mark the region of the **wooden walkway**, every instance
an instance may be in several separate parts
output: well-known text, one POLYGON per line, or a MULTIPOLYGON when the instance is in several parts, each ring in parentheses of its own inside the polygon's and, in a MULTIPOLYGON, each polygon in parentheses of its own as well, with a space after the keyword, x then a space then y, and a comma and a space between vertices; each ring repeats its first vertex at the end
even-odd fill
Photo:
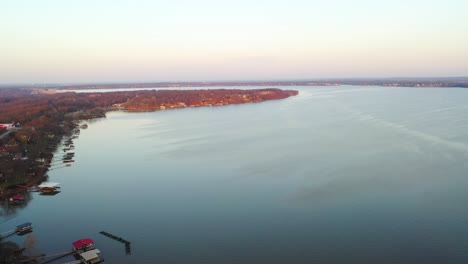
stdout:
POLYGON ((51 254, 47 255, 43 254, 38 256, 28 258, 28 259, 21 260, 22 263, 30 262, 32 261, 36 261, 37 264, 39 259, 52 258, 48 260, 41 263, 41 264, 45 264, 56 261, 57 260, 69 255, 73 254, 75 252, 73 249, 72 251, 68 251, 64 252, 51 254))
POLYGON ((4 239, 13 235, 16 234, 16 230, 11 230, 0 234, 0 240, 4 239))
POLYGON ((77 260, 75 261, 74 261, 63 263, 61 264, 79 264, 83 262, 81 260, 77 260))

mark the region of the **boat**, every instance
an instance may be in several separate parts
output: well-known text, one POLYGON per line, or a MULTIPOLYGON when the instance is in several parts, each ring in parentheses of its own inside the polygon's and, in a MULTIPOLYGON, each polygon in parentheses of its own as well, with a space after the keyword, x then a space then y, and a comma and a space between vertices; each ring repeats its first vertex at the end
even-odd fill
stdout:
POLYGON ((37 191, 43 193, 52 193, 57 192, 57 189, 61 188, 57 185, 59 185, 59 183, 53 182, 49 182, 47 183, 43 183, 37 186, 38 187, 37 191))
POLYGON ((88 124, 84 123, 86 124, 82 124, 80 127, 81 129, 85 129, 88 128, 88 124))

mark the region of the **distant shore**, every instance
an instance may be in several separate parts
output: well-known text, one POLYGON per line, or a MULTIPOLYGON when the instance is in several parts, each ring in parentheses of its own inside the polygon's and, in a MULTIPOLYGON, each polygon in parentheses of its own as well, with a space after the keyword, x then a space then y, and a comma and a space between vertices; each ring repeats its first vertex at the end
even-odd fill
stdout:
POLYGON ((301 80, 277 80, 273 81, 269 80, 247 81, 210 81, 166 82, 129 82, 111 83, 63 84, 12 84, 10 85, 6 84, 0 85, 0 88, 38 88, 44 93, 50 92, 52 93, 56 91, 55 89, 66 90, 93 89, 134 88, 173 88, 196 87, 208 87, 257 86, 312 86, 332 86, 349 85, 372 86, 397 87, 451 87, 468 88, 468 77, 431 77, 409 78, 398 77, 396 78, 329 78, 301 80))

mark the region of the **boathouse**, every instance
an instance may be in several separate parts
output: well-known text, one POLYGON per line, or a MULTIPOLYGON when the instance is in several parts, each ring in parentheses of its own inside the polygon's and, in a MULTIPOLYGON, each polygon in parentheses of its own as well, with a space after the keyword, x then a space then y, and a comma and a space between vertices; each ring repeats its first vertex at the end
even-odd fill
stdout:
POLYGON ((57 185, 59 185, 59 183, 53 182, 49 182, 47 183, 43 183, 37 186, 38 187, 38 191, 42 193, 49 193, 57 191, 58 188, 61 188, 57 185))
POLYGON ((92 239, 88 238, 84 238, 76 241, 72 243, 74 251, 83 252, 95 249, 94 246, 94 242, 92 239))
POLYGON ((32 223, 28 222, 26 223, 24 223, 20 225, 16 226, 16 230, 14 230, 18 233, 23 233, 28 232, 32 230, 32 223))

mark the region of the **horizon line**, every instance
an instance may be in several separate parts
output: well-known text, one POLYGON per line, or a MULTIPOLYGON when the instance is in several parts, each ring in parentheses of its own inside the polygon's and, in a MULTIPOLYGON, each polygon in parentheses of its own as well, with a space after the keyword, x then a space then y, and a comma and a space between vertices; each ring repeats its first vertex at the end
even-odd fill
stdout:
POLYGON ((468 81, 468 76, 440 76, 438 77, 341 77, 319 78, 313 78, 309 79, 307 78, 291 79, 287 78, 281 79, 253 79, 221 80, 202 80, 180 81, 172 80, 174 81, 107 81, 85 82, 44 82, 22 83, 18 82, 10 83, 0 83, 0 86, 42 86, 51 85, 56 86, 79 85, 114 85, 137 84, 190 84, 194 83, 201 84, 234 83, 251 83, 274 82, 321 82, 344 81, 348 81, 352 80, 359 81, 380 81, 397 80, 422 81, 453 80, 462 79, 468 81))

